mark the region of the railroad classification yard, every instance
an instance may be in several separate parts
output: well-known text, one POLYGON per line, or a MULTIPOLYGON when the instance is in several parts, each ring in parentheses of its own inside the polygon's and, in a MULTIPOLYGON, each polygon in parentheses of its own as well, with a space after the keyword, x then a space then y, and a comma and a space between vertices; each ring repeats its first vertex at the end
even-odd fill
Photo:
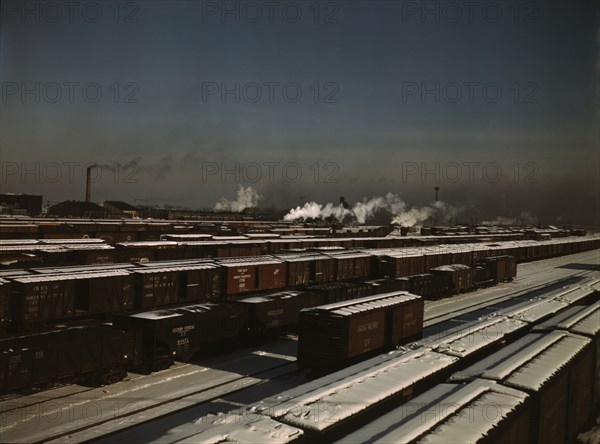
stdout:
POLYGON ((305 225, 246 221, 137 223, 120 221, 88 223, 15 219, 11 228, 2 230, 0 283, 1 339, 2 442, 310 442, 362 443, 367 442, 570 442, 593 423, 600 401, 600 278, 598 274, 600 237, 579 231, 519 229, 488 230, 483 233, 444 233, 410 236, 377 234, 379 229, 333 234, 305 225))
POLYGON ((80 0, 1 0, 0 9, 0 444, 228 444, 398 444, 600 444, 600 54, 600 0, 80 0))

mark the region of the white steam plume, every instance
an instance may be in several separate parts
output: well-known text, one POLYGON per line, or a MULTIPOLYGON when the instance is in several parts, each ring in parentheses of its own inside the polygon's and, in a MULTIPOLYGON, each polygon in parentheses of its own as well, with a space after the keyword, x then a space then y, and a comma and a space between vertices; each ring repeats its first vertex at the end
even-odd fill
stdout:
POLYGON ((263 198, 259 193, 250 186, 246 188, 240 185, 237 192, 237 198, 234 202, 223 198, 215 204, 214 210, 219 211, 241 212, 247 208, 253 208, 257 206, 259 200, 263 198))
POLYGON ((374 216, 376 212, 383 210, 392 214, 396 214, 404 209, 406 205, 399 196, 389 193, 384 197, 374 197, 369 200, 365 199, 361 202, 357 202, 351 209, 344 208, 343 205, 335 205, 331 203, 324 205, 313 202, 308 202, 303 205, 290 210, 288 214, 284 216, 284 220, 291 220, 315 218, 320 218, 325 219, 332 216, 341 222, 345 217, 352 217, 359 223, 364 224, 366 221, 374 216))
POLYGON ((435 202, 428 206, 420 208, 414 207, 406 210, 407 205, 397 194, 389 193, 382 197, 375 197, 358 202, 349 210, 340 205, 335 205, 331 203, 324 205, 314 202, 309 202, 290 210, 288 214, 284 216, 284 220, 295 220, 302 219, 335 217, 340 223, 346 216, 351 217, 362 225, 380 211, 384 211, 392 215, 391 223, 407 227, 420 225, 429 218, 435 217, 436 223, 445 224, 452 222, 464 208, 460 206, 453 206, 441 201, 435 202))
POLYGON ((435 218, 435 222, 441 224, 448 224, 455 220, 458 214, 465 209, 461 206, 453 206, 441 201, 437 201, 428 206, 418 208, 414 207, 397 215, 393 218, 391 223, 405 227, 421 226, 423 222, 431 218, 435 218))

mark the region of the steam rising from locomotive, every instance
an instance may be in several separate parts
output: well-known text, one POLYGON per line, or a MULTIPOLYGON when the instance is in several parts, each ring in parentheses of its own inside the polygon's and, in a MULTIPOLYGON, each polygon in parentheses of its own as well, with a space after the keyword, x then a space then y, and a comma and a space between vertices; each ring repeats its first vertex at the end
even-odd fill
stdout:
POLYGON ((215 204, 214 210, 219 211, 241 212, 247 208, 255 208, 257 205, 259 200, 264 197, 258 194, 259 193, 250 186, 246 187, 240 185, 237 192, 237 199, 233 201, 223 198, 215 204))
POLYGON ((292 209, 284 216, 284 220, 328 219, 333 217, 341 222, 345 219, 351 219, 362 225, 374 217, 377 212, 388 212, 391 218, 391 223, 403 227, 419 226, 429 219, 435 218, 440 223, 446 223, 456 218, 463 208, 459 206, 453 206, 442 201, 438 201, 423 207, 411 207, 396 194, 389 193, 384 196, 374 197, 368 200, 364 199, 349 208, 342 203, 336 205, 329 203, 324 205, 312 201, 292 209))

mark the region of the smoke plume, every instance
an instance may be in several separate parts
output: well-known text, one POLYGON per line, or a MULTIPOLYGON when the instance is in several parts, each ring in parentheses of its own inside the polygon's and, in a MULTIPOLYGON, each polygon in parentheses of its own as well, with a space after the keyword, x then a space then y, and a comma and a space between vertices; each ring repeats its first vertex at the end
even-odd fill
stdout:
POLYGON ((237 198, 234 202, 223 198, 215 204, 214 211, 220 211, 241 212, 247 208, 253 208, 257 206, 259 200, 263 198, 258 193, 258 192, 251 187, 245 187, 240 185, 237 192, 237 198))
POLYGON ((427 206, 419 208, 414 207, 397 215, 393 218, 391 223, 405 227, 421 226, 426 221, 431 218, 436 224, 449 224, 456 220, 456 217, 464 210, 464 206, 454 206, 441 201, 437 201, 427 206))
POLYGON ((308 202, 301 206, 291 209, 289 213, 284 216, 284 220, 313 219, 319 218, 324 219, 332 217, 341 222, 346 218, 350 218, 363 225, 367 220, 373 217, 378 211, 386 211, 392 215, 404 209, 406 205, 396 194, 389 193, 384 197, 374 197, 369 200, 364 199, 348 209, 341 204, 337 205, 330 203, 324 205, 314 202, 308 202))

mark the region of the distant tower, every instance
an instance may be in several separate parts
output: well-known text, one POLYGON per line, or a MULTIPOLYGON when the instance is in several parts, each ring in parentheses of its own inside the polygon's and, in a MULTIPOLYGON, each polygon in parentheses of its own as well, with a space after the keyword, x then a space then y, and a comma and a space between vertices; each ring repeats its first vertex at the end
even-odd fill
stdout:
POLYGON ((88 166, 86 172, 86 188, 85 201, 87 202, 91 202, 91 181, 92 183, 91 174, 91 170, 93 166, 88 166))
POLYGON ((438 195, 440 187, 438 186, 436 186, 434 187, 435 191, 435 200, 437 203, 438 199, 438 195))

